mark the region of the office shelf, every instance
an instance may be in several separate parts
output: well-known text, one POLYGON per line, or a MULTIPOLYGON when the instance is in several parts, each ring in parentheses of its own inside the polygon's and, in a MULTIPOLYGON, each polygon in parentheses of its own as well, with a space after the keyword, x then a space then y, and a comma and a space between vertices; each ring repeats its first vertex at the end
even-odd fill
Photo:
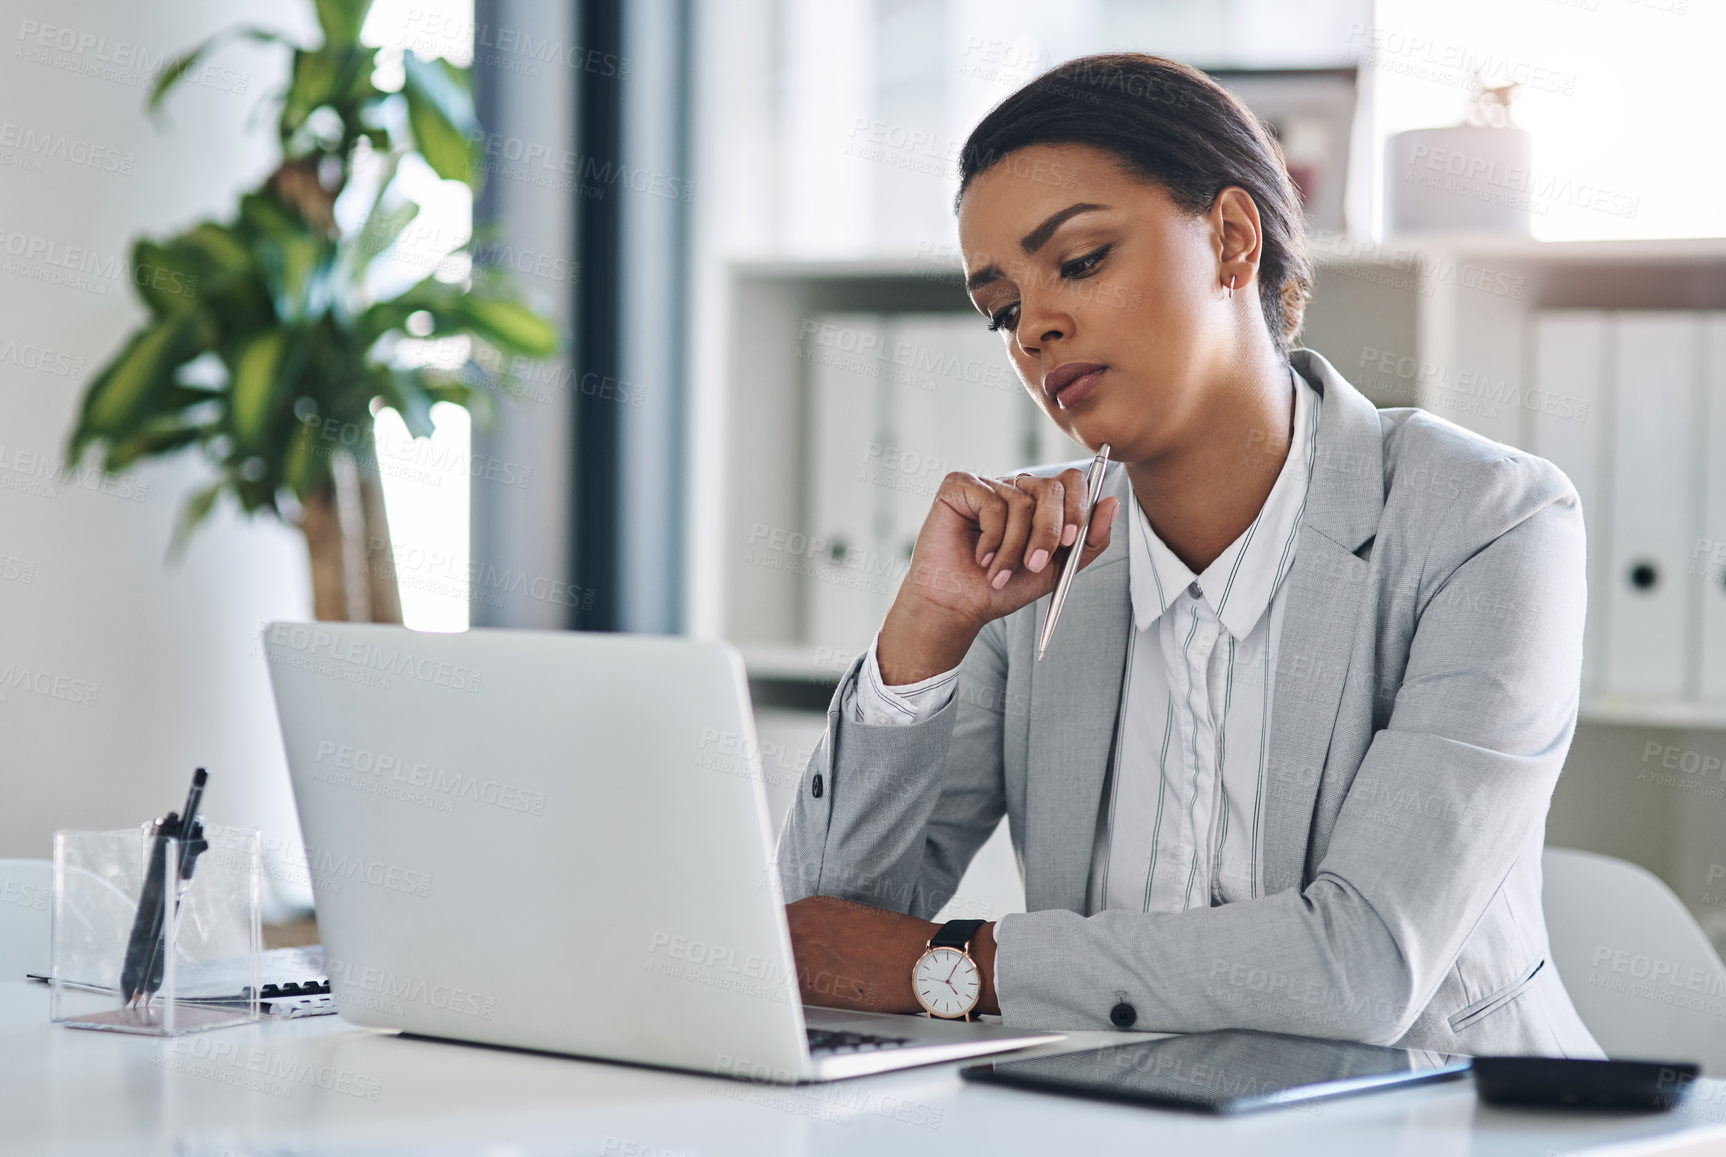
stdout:
MULTIPOLYGON (((1311 236, 1317 279, 1300 342, 1319 351, 1380 406, 1418 405, 1506 445, 1532 446, 1533 417, 1527 408, 1454 388, 1459 376, 1529 385, 1534 379, 1529 328, 1536 311, 1547 309, 1726 309, 1726 237, 1549 242, 1526 238, 1459 232, 1404 235, 1376 240, 1318 233, 1311 236)), ((715 630, 745 648, 752 676, 779 682, 826 683, 868 638, 823 635, 811 605, 810 580, 791 567, 769 567, 748 556, 752 533, 818 533, 807 463, 820 408, 812 402, 812 373, 803 347, 811 319, 835 313, 963 317, 973 312, 962 291, 956 254, 926 250, 850 260, 744 260, 727 269, 723 429, 715 439, 724 484, 713 500, 724 530, 708 539, 706 562, 718 579, 715 630)), ((1588 722, 1635 726, 1722 727, 1726 707, 1684 700, 1643 702, 1589 695, 1582 714, 1588 722)))

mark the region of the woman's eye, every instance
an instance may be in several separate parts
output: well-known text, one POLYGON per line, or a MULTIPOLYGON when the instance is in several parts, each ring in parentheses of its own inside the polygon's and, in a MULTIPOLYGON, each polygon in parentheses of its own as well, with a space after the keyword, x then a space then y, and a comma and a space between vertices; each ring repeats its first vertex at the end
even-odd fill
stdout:
POLYGON ((991 315, 987 328, 992 332, 1004 329, 1011 331, 1016 320, 1018 305, 1016 303, 1004 307, 991 315))
POLYGON ((1084 277, 1093 272, 1111 249, 1111 245, 1104 245, 1096 250, 1061 265, 1060 269, 1062 276, 1070 279, 1084 277))

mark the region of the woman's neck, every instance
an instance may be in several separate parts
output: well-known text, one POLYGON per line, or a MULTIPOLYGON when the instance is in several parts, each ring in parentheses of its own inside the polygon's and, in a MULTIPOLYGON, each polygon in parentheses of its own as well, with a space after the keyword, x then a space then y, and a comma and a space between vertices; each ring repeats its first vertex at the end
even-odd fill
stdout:
POLYGON ((1248 528, 1265 503, 1292 445, 1295 396, 1291 369, 1283 359, 1273 357, 1268 365, 1256 367, 1247 380, 1220 384, 1206 393, 1216 401, 1193 423, 1200 436, 1187 440, 1177 453, 1126 466, 1133 492, 1158 537, 1195 574, 1199 574, 1248 528))

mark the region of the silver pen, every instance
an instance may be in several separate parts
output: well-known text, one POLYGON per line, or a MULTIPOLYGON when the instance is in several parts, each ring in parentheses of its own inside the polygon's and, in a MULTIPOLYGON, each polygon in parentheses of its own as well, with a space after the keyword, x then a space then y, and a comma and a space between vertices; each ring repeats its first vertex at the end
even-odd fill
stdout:
POLYGON ((1075 576, 1084 550, 1093 513, 1100 498, 1111 446, 1103 442, 1088 469, 1086 476, 1086 499, 1077 535, 1065 561, 1052 593, 1049 607, 1038 644, 1037 659, 1041 661, 1075 576))

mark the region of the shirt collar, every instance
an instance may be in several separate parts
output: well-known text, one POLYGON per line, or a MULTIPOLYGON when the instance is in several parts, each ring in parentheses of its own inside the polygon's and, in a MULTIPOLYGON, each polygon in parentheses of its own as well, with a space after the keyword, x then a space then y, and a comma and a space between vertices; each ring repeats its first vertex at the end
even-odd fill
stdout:
POLYGON ((1129 582, 1136 626, 1142 631, 1185 595, 1195 579, 1203 591, 1202 600, 1237 640, 1244 640, 1266 609, 1291 564, 1313 466, 1319 410, 1315 387, 1290 367, 1296 390, 1291 447, 1270 493, 1254 522, 1199 575, 1195 574, 1160 540, 1135 497, 1129 527, 1129 582))

